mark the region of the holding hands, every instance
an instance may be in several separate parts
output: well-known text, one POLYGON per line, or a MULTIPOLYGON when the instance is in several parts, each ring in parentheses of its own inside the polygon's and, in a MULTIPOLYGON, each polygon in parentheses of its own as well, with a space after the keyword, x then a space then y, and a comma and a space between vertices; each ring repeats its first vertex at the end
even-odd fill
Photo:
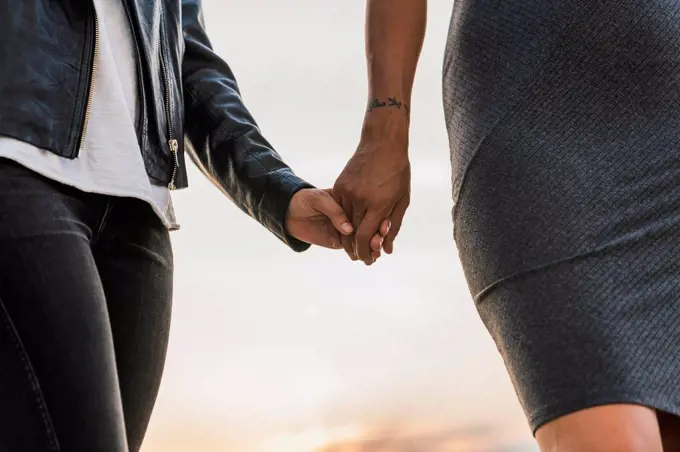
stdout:
MULTIPOLYGON (((289 234, 297 239, 310 244, 333 249, 342 249, 342 237, 351 237, 354 232, 354 228, 343 209, 332 197, 329 189, 302 189, 293 196, 289 205, 286 220, 286 229, 289 234)), ((389 221, 385 219, 380 226, 380 230, 376 230, 370 239, 370 247, 375 260, 379 257, 384 238, 390 231, 389 221)))
POLYGON ((407 151, 408 147, 407 134, 392 134, 388 132, 365 131, 356 151, 338 178, 332 190, 332 194, 346 212, 356 231, 353 235, 342 236, 343 247, 352 260, 360 260, 370 266, 376 259, 372 238, 376 232, 382 232, 381 224, 386 221, 391 225, 382 245, 386 253, 392 254, 394 240, 399 232, 403 218, 410 202, 410 165, 407 151))
POLYGON ((410 103, 414 78, 426 28, 427 0, 368 0, 366 12, 366 57, 368 73, 368 104, 364 119, 360 142, 356 150, 330 191, 308 191, 311 201, 307 201, 303 190, 298 200, 291 203, 292 214, 289 226, 292 235, 301 240, 333 248, 343 247, 352 260, 360 260, 369 266, 380 256, 381 248, 390 255, 410 201, 410 164, 408 156, 408 142, 410 119, 410 103))
POLYGON ((392 125, 388 117, 386 121, 381 119, 379 128, 365 127, 358 148, 338 178, 332 190, 302 189, 294 195, 289 206, 286 225, 289 234, 300 240, 311 244, 334 249, 344 248, 352 260, 360 260, 370 266, 380 257, 382 248, 391 255, 394 241, 399 231, 410 201, 410 165, 408 157, 408 138, 407 127, 398 120, 392 125))

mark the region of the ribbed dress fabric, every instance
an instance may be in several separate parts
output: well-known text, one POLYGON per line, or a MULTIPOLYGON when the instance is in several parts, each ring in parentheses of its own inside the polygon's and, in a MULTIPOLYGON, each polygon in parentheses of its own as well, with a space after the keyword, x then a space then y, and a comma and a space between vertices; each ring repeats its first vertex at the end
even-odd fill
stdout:
POLYGON ((456 0, 447 44, 443 78, 444 106, 450 141, 452 167, 454 236, 467 281, 482 319, 498 347, 533 431, 548 421, 577 410, 609 403, 639 404, 680 415, 680 0, 456 0))

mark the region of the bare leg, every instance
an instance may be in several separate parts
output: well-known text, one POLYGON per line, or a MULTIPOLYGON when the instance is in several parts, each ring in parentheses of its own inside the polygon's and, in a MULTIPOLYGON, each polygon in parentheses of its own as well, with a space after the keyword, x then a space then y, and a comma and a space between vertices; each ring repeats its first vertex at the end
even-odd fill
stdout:
POLYGON ((662 452, 663 450, 659 425, 655 411, 645 407, 634 405, 608 405, 588 409, 564 416, 539 428, 535 436, 542 452, 662 452))

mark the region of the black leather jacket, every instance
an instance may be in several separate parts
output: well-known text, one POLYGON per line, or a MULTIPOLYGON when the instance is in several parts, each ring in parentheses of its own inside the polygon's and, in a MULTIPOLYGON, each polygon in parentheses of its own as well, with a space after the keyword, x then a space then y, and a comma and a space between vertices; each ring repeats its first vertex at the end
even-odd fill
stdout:
MULTIPOLYGON (((244 105, 233 74, 227 64, 214 53, 205 32, 200 0, 112 0, 123 2, 132 26, 138 57, 140 117, 137 126, 138 139, 148 175, 157 184, 167 184, 171 189, 187 187, 184 153, 185 149, 200 169, 240 207, 298 252, 308 247, 285 233, 285 215, 291 196, 300 189, 311 186, 296 176, 261 134, 254 120, 244 105)), ((66 158, 76 158, 86 133, 91 95, 96 88, 92 83, 98 46, 98 30, 93 0, 0 0, 0 134, 21 140, 66 158)))

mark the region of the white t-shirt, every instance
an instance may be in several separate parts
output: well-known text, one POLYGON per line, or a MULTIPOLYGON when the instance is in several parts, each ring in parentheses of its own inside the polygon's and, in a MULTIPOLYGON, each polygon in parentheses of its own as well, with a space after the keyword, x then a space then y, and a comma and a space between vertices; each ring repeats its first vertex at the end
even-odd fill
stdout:
POLYGON ((98 66, 93 78, 90 116, 83 148, 76 159, 63 158, 24 142, 0 135, 0 156, 10 159, 44 176, 87 192, 124 197, 134 197, 149 203, 169 229, 177 229, 170 193, 167 187, 154 185, 149 181, 136 137, 135 127, 137 115, 138 80, 135 48, 128 18, 121 0, 94 0, 99 28, 98 66))

